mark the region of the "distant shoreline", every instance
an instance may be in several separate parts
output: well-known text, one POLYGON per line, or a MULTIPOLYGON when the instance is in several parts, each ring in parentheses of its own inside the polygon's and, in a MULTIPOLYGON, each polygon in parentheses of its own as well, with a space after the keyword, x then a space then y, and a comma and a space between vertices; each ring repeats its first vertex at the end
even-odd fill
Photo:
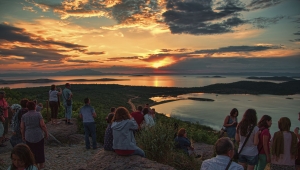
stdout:
POLYGON ((297 80, 291 77, 283 76, 279 76, 265 77, 257 77, 253 76, 251 77, 247 77, 247 79, 262 80, 281 81, 292 81, 297 80))
POLYGON ((46 79, 41 79, 25 80, 1 80, 0 78, 0 84, 10 84, 27 83, 46 83, 57 82, 61 82, 78 81, 86 82, 95 81, 122 81, 131 80, 129 79, 122 79, 106 78, 103 78, 99 79, 78 79, 62 80, 46 79))

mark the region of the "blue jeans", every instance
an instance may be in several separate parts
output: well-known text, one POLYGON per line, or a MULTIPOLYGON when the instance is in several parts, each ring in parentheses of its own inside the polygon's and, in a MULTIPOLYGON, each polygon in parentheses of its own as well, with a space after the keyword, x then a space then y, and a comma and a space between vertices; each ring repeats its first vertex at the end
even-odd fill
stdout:
POLYGON ((97 148, 96 135, 96 131, 95 122, 85 122, 83 123, 84 127, 85 135, 85 139, 86 149, 90 149, 90 143, 89 136, 91 135, 93 143, 93 149, 96 149, 97 148))
POLYGON ((70 106, 64 105, 65 109, 65 116, 67 119, 71 119, 72 111, 72 105, 70 106))
POLYGON ((255 166, 258 162, 258 155, 254 156, 239 155, 239 157, 238 162, 243 163, 248 163, 246 164, 251 165, 255 166))
POLYGON ((131 155, 138 155, 142 157, 145 157, 145 153, 142 149, 141 150, 138 146, 136 150, 133 151, 135 152, 131 155))

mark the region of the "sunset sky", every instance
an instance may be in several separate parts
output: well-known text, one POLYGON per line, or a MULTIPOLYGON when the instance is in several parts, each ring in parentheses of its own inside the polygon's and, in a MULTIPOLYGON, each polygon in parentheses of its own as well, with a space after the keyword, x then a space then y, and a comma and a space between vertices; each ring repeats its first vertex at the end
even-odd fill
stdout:
POLYGON ((34 71, 47 72, 87 68, 104 72, 135 73, 213 73, 236 72, 283 72, 300 73, 300 0, 0 0, 0 73, 15 72, 30 72, 34 71))

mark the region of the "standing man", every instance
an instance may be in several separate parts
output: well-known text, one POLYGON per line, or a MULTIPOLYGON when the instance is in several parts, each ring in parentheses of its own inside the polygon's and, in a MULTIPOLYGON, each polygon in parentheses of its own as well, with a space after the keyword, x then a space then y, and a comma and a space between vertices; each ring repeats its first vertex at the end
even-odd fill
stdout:
POLYGON ((73 95, 70 89, 71 87, 72 86, 68 83, 66 83, 65 86, 65 88, 62 93, 63 97, 63 104, 65 108, 65 116, 66 120, 65 120, 67 125, 71 125, 74 124, 70 122, 70 121, 72 114, 72 99, 73 95))
POLYGON ((93 149, 97 149, 96 134, 96 129, 94 119, 96 116, 96 114, 94 109, 91 105, 90 107, 90 100, 89 98, 85 98, 84 100, 85 106, 83 106, 80 110, 80 114, 79 112, 80 118, 84 119, 83 120, 83 124, 85 133, 85 139, 86 149, 90 149, 90 143, 89 136, 91 135, 93 143, 93 149))
POLYGON ((3 115, 2 121, 4 117, 4 119, 5 119, 3 123, 4 127, 4 131, 1 139, 3 139, 0 142, 0 146, 6 146, 3 143, 8 140, 10 140, 4 136, 8 133, 9 118, 8 120, 8 109, 10 108, 7 102, 4 97, 5 97, 5 93, 4 91, 0 91, 0 112, 2 112, 2 117, 3 115))

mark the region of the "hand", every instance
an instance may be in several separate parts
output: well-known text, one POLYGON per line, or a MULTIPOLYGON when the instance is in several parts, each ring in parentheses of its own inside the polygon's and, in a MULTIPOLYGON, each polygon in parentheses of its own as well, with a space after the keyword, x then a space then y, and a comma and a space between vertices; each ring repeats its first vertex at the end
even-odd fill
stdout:
POLYGON ((43 138, 48 139, 49 138, 49 134, 47 133, 45 133, 45 137, 43 138))
POLYGON ((299 134, 299 127, 296 127, 294 130, 295 135, 296 134, 299 134))

